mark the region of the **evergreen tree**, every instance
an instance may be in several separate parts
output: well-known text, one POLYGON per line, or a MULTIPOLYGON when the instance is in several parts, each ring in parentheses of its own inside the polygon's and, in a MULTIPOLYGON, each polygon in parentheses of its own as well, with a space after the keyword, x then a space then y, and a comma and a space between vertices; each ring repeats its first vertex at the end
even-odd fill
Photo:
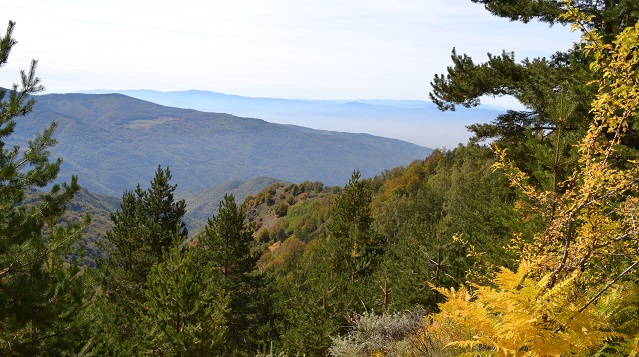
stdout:
POLYGON ((199 244, 205 246, 208 250, 207 254, 211 262, 225 280, 240 280, 249 275, 254 271, 258 256, 251 253, 251 243, 253 240, 253 231, 246 220, 245 212, 242 207, 237 205, 233 195, 225 195, 224 200, 219 203, 218 210, 218 214, 209 219, 205 229, 206 234, 199 244))
MULTIPOLYGON (((0 89, 0 353, 7 355, 53 355, 71 351, 75 348, 76 318, 93 291, 92 286, 87 284, 76 263, 67 263, 64 258, 70 255, 81 236, 79 223, 59 224, 67 204, 79 189, 76 177, 72 177, 70 184, 53 184, 47 193, 38 193, 40 199, 33 203, 27 203, 24 196, 51 184, 55 180, 60 169, 61 160, 49 161, 49 148, 56 143, 53 134, 57 124, 52 124, 28 143, 25 150, 20 150, 19 146, 7 147, 7 142, 14 131, 19 117, 30 113, 36 100, 30 96, 44 89, 35 73, 37 63, 34 59, 28 72, 21 72, 21 86, 14 84, 11 90, 0 89)), ((0 41, 0 66, 6 65, 11 49, 17 42, 11 37, 15 23, 9 22, 7 31, 0 41)))
POLYGON ((350 275, 337 270, 333 264, 337 253, 334 246, 328 245, 326 239, 319 238, 310 242, 299 261, 290 272, 280 279, 278 290, 283 311, 284 326, 282 330, 282 343, 284 348, 290 352, 312 356, 324 356, 331 343, 331 337, 339 335, 347 320, 344 306, 351 305, 350 300, 357 300, 358 296, 345 294, 345 287, 352 282, 350 275))
POLYGON ((317 239, 309 243, 295 271, 291 272, 280 286, 284 291, 283 304, 285 308, 285 324, 283 340, 284 346, 291 351, 319 356, 324 355, 331 343, 331 337, 346 332, 345 328, 356 314, 382 305, 380 298, 376 299, 378 288, 370 278, 385 249, 385 243, 373 229, 373 220, 371 204, 372 192, 369 181, 362 180, 359 171, 355 171, 348 183, 336 198, 331 208, 331 214, 327 227, 330 234, 325 238, 317 239))
POLYGON ((371 269, 376 257, 384 251, 384 243, 372 228, 373 220, 371 205, 372 197, 372 191, 368 182, 361 179, 360 171, 354 171, 348 183, 341 194, 336 198, 331 210, 331 216, 327 227, 335 244, 344 248, 340 249, 345 256, 338 258, 337 264, 348 264, 345 268, 351 276, 353 282, 366 275, 371 269))
MULTIPOLYGON (((509 154, 517 163, 518 167, 528 173, 534 181, 554 190, 558 189, 557 183, 566 179, 574 169, 577 154, 575 148, 578 141, 585 133, 592 118, 590 106, 595 94, 594 87, 586 85, 595 79, 589 67, 593 60, 592 56, 585 54, 581 45, 576 45, 572 48, 558 52, 548 58, 525 59, 517 63, 514 53, 488 54, 488 61, 476 64, 470 56, 458 54, 453 48, 452 59, 453 65, 448 68, 446 74, 436 75, 431 83, 432 91, 429 95, 441 110, 454 110, 457 105, 473 107, 479 104, 482 96, 513 96, 524 106, 525 110, 511 110, 489 123, 470 125, 469 129, 474 133, 474 140, 491 140, 500 147, 509 149, 509 154), (536 160, 530 160, 531 152, 537 155, 536 160)), ((604 42, 611 42, 614 36, 628 26, 632 26, 639 18, 639 2, 626 0, 596 1, 592 0, 570 1, 570 5, 591 16, 584 23, 584 30, 597 29, 602 33, 604 42)), ((513 20, 527 22, 535 19, 552 24, 568 22, 563 14, 568 2, 559 0, 525 1, 471 0, 483 4, 493 14, 513 20)), ((632 120, 628 129, 633 135, 626 136, 620 144, 634 150, 638 148, 639 122, 632 120)))
POLYGON ((436 298, 428 284, 436 282, 445 286, 457 283, 456 279, 461 275, 454 273, 465 268, 464 255, 460 248, 445 231, 441 213, 445 192, 435 192, 423 189, 414 197, 399 196, 388 200, 379 206, 376 216, 376 226, 383 235, 392 241, 386 252, 380 265, 373 274, 374 285, 378 288, 376 299, 384 312, 409 310, 419 306, 430 308, 435 306, 436 298))
POLYGON ((432 337, 464 354, 520 354, 544 356, 637 355, 639 343, 639 326, 635 323, 639 304, 636 269, 639 264, 638 244, 639 230, 636 221, 639 192, 639 171, 635 157, 631 165, 619 165, 619 158, 624 156, 622 143, 632 120, 639 114, 639 57, 636 52, 639 45, 639 22, 622 30, 610 44, 604 30, 588 29, 593 18, 571 7, 565 16, 585 33, 582 38, 586 52, 594 59, 592 67, 597 93, 590 110, 594 118, 578 147, 578 158, 575 170, 565 182, 561 193, 534 185, 526 174, 510 161, 505 151, 498 149, 499 161, 493 166, 504 170, 512 186, 520 189, 527 200, 518 203, 519 210, 543 223, 530 241, 518 242, 519 266, 516 270, 502 268, 489 284, 457 289, 438 289, 448 300, 440 306, 441 311, 428 319, 429 324, 418 338, 432 337))
POLYGON ((152 266, 161 260, 163 252, 172 246, 172 238, 176 231, 182 241, 187 238, 187 230, 182 219, 186 211, 184 200, 175 201, 173 195, 176 185, 170 185, 171 174, 169 168, 163 169, 159 166, 149 189, 142 190, 139 184, 134 192, 125 192, 122 197, 121 209, 111 214, 114 226, 106 235, 106 239, 102 245, 109 257, 98 261, 98 265, 103 275, 103 282, 102 286, 106 293, 108 301, 116 306, 117 315, 116 320, 123 341, 133 338, 133 319, 135 307, 144 301, 143 289, 152 266))
POLYGON ((253 240, 253 228, 248 224, 243 206, 238 206, 233 195, 225 195, 224 200, 219 203, 218 214, 209 219, 204 234, 198 243, 198 247, 202 254, 199 258, 203 264, 209 264, 221 277, 221 287, 229 298, 228 312, 226 316, 227 337, 224 346, 224 355, 253 355, 260 347, 265 348, 267 341, 273 337, 274 328, 272 312, 273 296, 272 285, 263 274, 256 272, 256 263, 259 256, 251 251, 251 244, 253 240))
MULTIPOLYGON (((592 79, 588 66, 592 59, 583 55, 582 47, 578 46, 565 52, 558 52, 549 59, 543 58, 527 59, 518 65, 514 60, 514 54, 505 52, 499 56, 488 55, 489 61, 479 65, 474 64, 471 58, 465 55, 459 55, 453 50, 453 67, 449 67, 447 75, 436 75, 432 83, 433 91, 429 96, 442 109, 454 109, 456 104, 469 107, 478 105, 480 97, 484 95, 511 95, 518 99, 529 110, 508 113, 494 122, 492 136, 500 137, 508 133, 522 130, 527 127, 540 129, 549 126, 549 118, 545 109, 548 100, 560 85, 570 87, 577 102, 576 120, 582 123, 588 123, 588 108, 594 94, 593 89, 586 89, 586 83, 592 79), (582 114, 587 117, 580 120, 582 114)), ((583 29, 599 29, 604 35, 605 42, 611 41, 617 33, 639 20, 639 2, 628 0, 612 0, 608 1, 586 0, 570 1, 570 5, 591 16, 585 24, 583 29)), ((569 2, 560 0, 525 0, 521 1, 483 0, 471 0, 474 2, 484 4, 487 10, 498 16, 509 18, 510 20, 528 22, 534 19, 552 24, 570 22, 562 15, 569 2)), ((477 132, 478 127, 472 127, 477 132)))
MULTIPOLYGON (((613 36, 628 26, 634 25, 639 19, 639 3, 631 0, 609 0, 605 1, 591 0, 574 0, 570 2, 570 6, 577 9, 587 16, 591 16, 585 24, 588 29, 596 29, 602 33, 607 41, 612 40, 613 36)), ((491 0, 472 0, 473 2, 484 4, 486 9, 497 16, 508 18, 512 21, 521 21, 526 23, 534 19, 551 24, 558 23, 565 24, 571 22, 563 15, 567 7, 567 1, 555 0, 519 0, 515 1, 491 0)))
POLYGON ((138 186, 135 192, 138 199, 140 201, 149 221, 153 223, 151 237, 152 254, 158 259, 162 256, 164 249, 169 249, 172 245, 172 235, 177 229, 179 235, 184 241, 188 236, 188 232, 183 218, 186 213, 186 204, 184 200, 175 201, 173 193, 178 185, 170 185, 170 181, 172 177, 168 167, 164 170, 159 166, 150 187, 144 191, 138 186))
POLYGON ((154 265, 147 277, 147 281, 143 293, 145 301, 138 313, 140 317, 137 322, 137 329, 143 337, 141 349, 145 354, 169 356, 207 356, 220 355, 224 341, 227 298, 224 294, 220 284, 220 274, 210 270, 210 266, 196 263, 193 251, 200 248, 188 246, 182 247, 182 237, 177 235, 172 248, 164 253, 163 261, 154 265))
MULTIPOLYGON (((372 192, 370 180, 362 180, 359 171, 354 171, 348 183, 336 198, 331 208, 331 214, 327 227, 330 235, 323 243, 328 251, 324 256, 329 269, 333 269, 338 277, 335 284, 338 292, 338 297, 336 303, 340 306, 339 310, 343 314, 342 318, 347 319, 352 313, 359 313, 373 308, 380 299, 376 299, 378 287, 371 283, 370 278, 387 249, 387 241, 373 229, 372 200, 372 192)), ((344 319, 340 326, 346 326, 344 319)))
POLYGON ((469 280, 475 283, 488 279, 495 266, 512 266, 515 254, 504 252, 504 247, 509 243, 514 231, 525 232, 526 225, 517 220, 513 208, 514 194, 507 181, 502 175, 493 171, 494 155, 488 148, 470 144, 450 151, 443 151, 428 159, 424 164, 414 163, 400 176, 387 180, 385 186, 374 202, 374 230, 389 243, 386 251, 372 277, 375 289, 374 301, 382 301, 383 311, 390 312, 412 309, 417 305, 429 310, 434 309, 441 296, 430 288, 429 284, 447 287, 456 286, 469 280), (435 170, 416 169, 415 166, 425 167, 436 164, 435 170), (416 173, 422 175, 419 180, 413 180, 416 173), (380 196, 386 197, 384 201, 379 200, 380 196), (400 181, 405 183, 395 187, 400 181))

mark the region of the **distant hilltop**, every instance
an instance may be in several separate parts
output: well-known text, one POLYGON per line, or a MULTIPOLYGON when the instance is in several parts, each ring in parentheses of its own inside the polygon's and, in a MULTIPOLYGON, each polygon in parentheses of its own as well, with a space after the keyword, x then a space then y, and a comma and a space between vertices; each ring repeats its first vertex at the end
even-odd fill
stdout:
POLYGON ((416 100, 385 100, 381 99, 333 100, 258 98, 195 90, 166 92, 149 90, 96 90, 84 92, 96 94, 117 93, 167 106, 219 113, 226 113, 242 117, 259 118, 273 123, 290 124, 316 129, 356 133, 364 133, 398 139, 423 146, 434 148, 444 147, 453 148, 459 143, 466 143, 471 134, 465 128, 471 124, 488 122, 507 110, 497 107, 484 105, 471 109, 460 107, 454 112, 440 112, 432 102, 416 100))
POLYGON ((201 191, 232 180, 248 180, 262 175, 290 182, 321 181, 327 185, 345 185, 354 169, 360 170, 364 176, 372 177, 385 170, 427 157, 432 149, 397 140, 364 134, 353 134, 315 130, 303 127, 270 123, 264 120, 164 106, 120 94, 49 94, 38 96, 34 111, 22 120, 13 139, 22 144, 53 120, 60 124, 55 135, 59 142, 52 150, 52 157, 61 157, 64 161, 59 178, 66 181, 73 174, 79 175, 81 185, 93 192, 120 196, 125 190, 133 190, 138 183, 145 184, 151 179, 158 165, 169 166, 179 191, 201 191))

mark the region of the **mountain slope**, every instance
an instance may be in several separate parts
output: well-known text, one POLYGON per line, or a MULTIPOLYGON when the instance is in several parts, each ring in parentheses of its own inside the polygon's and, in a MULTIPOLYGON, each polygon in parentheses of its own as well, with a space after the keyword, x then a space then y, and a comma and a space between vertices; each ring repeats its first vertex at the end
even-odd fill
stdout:
POLYGON ((506 109, 484 105, 470 109, 459 106, 456 111, 441 112, 432 102, 416 100, 359 100, 355 101, 260 98, 248 97, 196 90, 165 92, 149 90, 124 90, 116 91, 96 90, 89 93, 118 93, 163 105, 212 112, 222 112, 244 117, 253 117, 263 119, 273 123, 290 124, 317 129, 333 131, 363 133, 394 138, 429 147, 443 147, 454 148, 459 143, 466 143, 471 134, 466 128, 466 125, 490 122, 499 115, 504 113, 506 109))
POLYGON ((225 194, 233 194, 237 202, 242 203, 248 195, 256 194, 264 190, 271 185, 282 181, 268 177, 257 177, 247 181, 233 180, 203 191, 186 193, 178 195, 178 199, 182 199, 186 200, 187 210, 186 218, 190 236, 204 229, 208 219, 218 212, 218 202, 223 201, 225 194))
POLYGON ((24 118, 17 128, 15 140, 23 142, 54 119, 59 125, 56 135, 60 143, 52 149, 53 157, 60 156, 64 161, 60 178, 67 179, 72 174, 79 174, 81 185, 93 192, 117 195, 151 179, 158 165, 169 166, 180 191, 200 191, 231 180, 245 180, 260 176, 268 176, 291 182, 321 181, 329 185, 345 184, 354 169, 359 169, 364 176, 372 176, 385 169, 406 164, 418 158, 424 158, 433 150, 406 143, 403 149, 397 149, 397 141, 369 136, 354 141, 352 136, 289 127, 256 119, 241 118, 226 114, 208 113, 162 106, 118 94, 95 95, 83 94, 50 94, 38 96, 34 112, 24 118))

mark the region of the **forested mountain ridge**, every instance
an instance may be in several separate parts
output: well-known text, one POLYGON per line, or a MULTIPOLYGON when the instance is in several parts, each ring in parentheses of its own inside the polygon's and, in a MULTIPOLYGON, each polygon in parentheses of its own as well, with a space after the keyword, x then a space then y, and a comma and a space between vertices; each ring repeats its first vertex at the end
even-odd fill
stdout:
MULTIPOLYGON (((519 229, 513 215, 514 193, 504 178, 490 169, 495 160, 489 149, 477 146, 461 146, 451 151, 437 150, 425 160, 416 160, 409 165, 386 170, 371 179, 361 179, 355 174, 346 187, 327 187, 319 183, 275 184, 258 194, 246 197, 247 219, 255 224, 255 249, 262 254, 257 267, 276 281, 277 298, 285 305, 281 336, 282 350, 320 355, 332 344, 343 341, 332 337, 348 332, 343 326, 355 324, 348 317, 373 311, 391 314, 430 308, 441 298, 428 285, 429 281, 444 286, 454 286, 460 281, 482 277, 487 278, 486 263, 512 265, 512 256, 502 251, 514 231, 519 229)), ((398 317, 406 330, 393 332, 401 336, 416 332, 422 318, 398 317)), ((370 325, 371 340, 384 336, 382 329, 395 327, 370 325)))
POLYGON ((233 180, 202 191, 194 192, 186 192, 178 193, 177 197, 185 200, 187 207, 187 213, 185 214, 186 222, 190 232, 194 234, 202 230, 208 219, 215 214, 217 214, 218 204, 223 199, 226 194, 232 194, 239 202, 243 202, 247 196, 261 192, 269 186, 284 181, 273 178, 267 177, 258 177, 245 181, 239 180, 233 180))
POLYGON ((208 113, 162 106, 117 94, 96 95, 80 94, 52 94, 37 96, 37 102, 32 113, 22 119, 15 136, 17 140, 25 140, 51 120, 58 122, 56 134, 59 144, 52 149, 52 155, 63 157, 61 176, 80 175, 82 186, 93 192, 117 195, 148 179, 157 165, 168 166, 172 168, 181 191, 201 191, 231 180, 267 176, 294 182, 317 180, 332 184, 343 183, 354 168, 359 168, 366 176, 372 176, 384 169, 408 163, 415 159, 426 157, 432 150, 390 139, 352 134, 336 134, 272 124, 259 119, 241 118, 226 114, 208 113))
MULTIPOLYGON (((639 8, 634 2, 582 0, 571 2, 524 0, 512 5, 496 0, 476 0, 498 15, 526 22, 535 17, 550 23, 568 21, 583 32, 582 44, 556 56, 514 63, 514 55, 489 56, 489 62, 475 66, 470 56, 453 54, 453 67, 434 80, 432 97, 442 109, 477 105, 482 94, 513 94, 528 110, 508 113, 473 129, 477 139, 451 150, 436 150, 427 157, 368 178, 355 169, 344 187, 329 187, 319 182, 272 185, 241 203, 227 193, 202 231, 189 241, 185 201, 175 195, 178 184, 168 167, 157 166, 153 179, 123 193, 102 247, 107 254, 93 269, 70 259, 90 221, 76 217, 65 219, 81 191, 76 175, 67 183, 54 185, 62 161, 50 159, 55 122, 18 147, 7 142, 34 104, 30 95, 43 90, 35 74, 36 60, 10 94, 0 91, 0 294, 0 351, 6 355, 320 356, 442 356, 465 355, 542 356, 636 356, 639 352, 639 223, 639 144, 636 140, 639 124, 639 8), (476 143, 483 138, 495 139, 491 148, 476 143)), ((129 122, 129 128, 157 129, 175 118, 154 116, 129 122)), ((0 50, 0 68, 9 55, 14 23, 10 22, 0 50)))
POLYGON ((464 127, 468 125, 488 122, 496 116, 504 113, 506 109, 484 105, 479 108, 467 109, 461 108, 455 112, 443 113, 437 110, 436 105, 429 101, 415 100, 368 100, 364 99, 350 100, 322 100, 249 97, 197 90, 164 92, 149 90, 97 90, 86 92, 95 94, 118 93, 163 105, 209 112, 221 112, 243 117, 254 117, 276 123, 289 124, 318 129, 345 132, 365 132, 375 135, 395 138, 429 147, 454 147, 459 143, 465 143, 470 135, 464 127))

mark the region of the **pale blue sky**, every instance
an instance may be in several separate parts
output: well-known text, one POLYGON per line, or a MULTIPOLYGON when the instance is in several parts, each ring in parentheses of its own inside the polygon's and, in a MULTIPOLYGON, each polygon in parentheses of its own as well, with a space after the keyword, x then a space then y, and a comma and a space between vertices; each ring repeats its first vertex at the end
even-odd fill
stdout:
POLYGON ((9 64, 0 71, 0 86, 7 86, 16 81, 19 69, 26 68, 31 58, 40 59, 39 74, 49 92, 99 89, 206 90, 247 96, 324 99, 426 99, 434 73, 443 73, 450 64, 450 51, 455 46, 460 53, 470 54, 478 61, 484 61, 486 52, 515 51, 517 58, 544 56, 569 48, 579 37, 561 25, 552 28, 540 23, 522 24, 495 17, 469 0, 208 0, 112 0, 106 1, 84 0, 0 0, 0 25, 3 30, 8 19, 18 22, 14 34, 19 43, 12 53, 9 64))

